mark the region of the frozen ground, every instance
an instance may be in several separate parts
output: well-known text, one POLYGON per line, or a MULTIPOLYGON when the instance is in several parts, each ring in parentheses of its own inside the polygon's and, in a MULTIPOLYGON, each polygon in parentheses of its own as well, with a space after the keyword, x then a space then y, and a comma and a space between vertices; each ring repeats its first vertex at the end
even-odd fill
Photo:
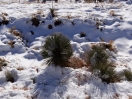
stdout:
POLYGON ((5 59, 8 61, 8 65, 0 72, 0 99, 90 99, 87 97, 91 97, 91 99, 131 99, 132 95, 132 82, 122 81, 117 83, 109 84, 104 84, 101 80, 91 76, 91 73, 85 68, 78 69, 66 68, 63 69, 58 67, 56 69, 52 66, 45 66, 44 60, 40 54, 42 44, 44 44, 45 38, 46 36, 51 34, 54 32, 61 32, 70 38, 72 45, 74 49, 74 55, 81 57, 84 52, 90 49, 91 42, 98 43, 96 42, 101 42, 102 38, 106 43, 113 39, 114 44, 117 48, 118 52, 117 54, 112 53, 114 57, 113 59, 116 63, 116 70, 119 71, 126 69, 132 70, 132 16, 132 5, 131 1, 123 1, 111 3, 99 3, 97 8, 95 3, 88 4, 84 3, 76 3, 68 1, 58 1, 60 2, 53 5, 56 10, 57 17, 53 19, 50 18, 49 10, 52 6, 50 1, 45 4, 31 2, 33 3, 25 3, 21 0, 21 4, 15 3, 11 3, 10 4, 11 0, 3 0, 0 4, 0 13, 1 21, 3 16, 7 19, 10 20, 8 25, 0 25, 0 57, 5 59), (4 72, 7 70, 11 71, 15 79, 15 83, 8 82, 7 83, 4 72), (40 20, 40 26, 36 27, 32 25, 31 19, 35 14, 40 20), (54 20, 60 19, 64 23, 58 26, 54 26, 54 20), (79 37, 81 32, 86 33, 86 37, 79 37), (19 36, 12 33, 11 32, 13 29, 19 33, 19 36), (52 25, 54 29, 49 29, 47 25, 52 25), (9 44, 14 41, 13 48, 9 44), (99 22, 99 29, 97 29, 97 22, 99 22), (33 79, 35 79, 36 83, 33 83, 33 79))

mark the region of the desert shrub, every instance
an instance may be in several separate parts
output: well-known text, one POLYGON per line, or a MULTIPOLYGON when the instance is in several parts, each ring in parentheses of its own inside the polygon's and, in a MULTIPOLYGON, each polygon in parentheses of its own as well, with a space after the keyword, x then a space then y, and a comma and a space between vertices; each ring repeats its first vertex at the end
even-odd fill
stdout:
POLYGON ((37 28, 39 26, 40 22, 40 20, 36 17, 32 17, 31 19, 32 25, 36 26, 37 28))
POLYGON ((3 25, 8 25, 10 20, 9 20, 5 17, 9 15, 8 14, 4 12, 5 13, 0 14, 0 27, 3 23, 3 25))
POLYGON ((4 60, 6 59, 0 58, 0 71, 2 71, 2 68, 6 66, 7 66, 7 62, 9 61, 4 60))
POLYGON ((5 72, 6 80, 13 83, 15 80, 13 76, 10 71, 7 71, 5 72))
POLYGON ((3 12, 2 14, 3 16, 7 16, 9 15, 5 12, 3 12))
POLYGON ((113 64, 108 61, 109 57, 106 52, 105 48, 103 46, 95 45, 92 50, 86 53, 87 55, 87 61, 86 59, 87 64, 91 67, 90 68, 94 75, 96 75, 100 78, 101 78, 102 81, 108 83, 106 84, 117 82, 121 80, 121 75, 116 73, 116 71, 115 73, 113 66, 114 68, 113 64))
POLYGON ((68 62, 69 62, 69 58, 72 56, 73 52, 70 42, 70 40, 65 36, 61 33, 56 33, 52 34, 53 35, 47 37, 45 41, 45 43, 42 47, 42 49, 41 53, 44 58, 47 58, 46 64, 54 64, 55 66, 59 66, 63 67, 67 66, 68 62))
POLYGON ((123 73, 125 77, 125 80, 130 81, 132 81, 132 72, 128 70, 124 70, 123 73))
POLYGON ((54 8, 50 8, 51 17, 53 18, 57 16, 54 8))
POLYGON ((9 20, 2 20, 2 24, 7 25, 9 24, 9 20))
POLYGON ((50 24, 49 26, 48 24, 48 28, 51 29, 54 27, 50 24))
POLYGON ((83 32, 81 32, 80 35, 80 37, 86 37, 86 34, 83 32))
POLYGON ((0 23, 0 25, 4 24, 2 25, 8 25, 9 23, 9 21, 6 17, 2 16, 3 19, 2 20, 0 23))
POLYGON ((59 26, 59 25, 63 24, 61 20, 55 20, 54 23, 55 26, 59 26))

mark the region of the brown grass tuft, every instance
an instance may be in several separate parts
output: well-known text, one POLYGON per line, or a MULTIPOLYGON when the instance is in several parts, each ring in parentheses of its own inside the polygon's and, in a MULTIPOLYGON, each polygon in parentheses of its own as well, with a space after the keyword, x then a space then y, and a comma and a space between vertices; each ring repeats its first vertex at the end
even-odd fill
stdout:
POLYGON ((13 49, 14 47, 15 42, 13 41, 9 41, 8 43, 13 49))
POLYGON ((20 39, 22 37, 21 33, 15 28, 17 27, 11 27, 13 28, 9 28, 8 31, 12 34, 19 37, 20 39))
POLYGON ((117 14, 115 14, 115 11, 111 10, 110 13, 111 16, 117 16, 117 14))
POLYGON ((7 62, 9 62, 3 58, 0 58, 0 71, 2 71, 2 68, 6 66, 7 66, 7 62))
POLYGON ((85 62, 85 61, 78 57, 71 57, 69 60, 68 68, 69 67, 71 67, 75 69, 85 67, 83 66, 87 66, 85 62))
POLYGON ((25 69, 23 67, 19 67, 18 66, 17 70, 21 71, 25 69))

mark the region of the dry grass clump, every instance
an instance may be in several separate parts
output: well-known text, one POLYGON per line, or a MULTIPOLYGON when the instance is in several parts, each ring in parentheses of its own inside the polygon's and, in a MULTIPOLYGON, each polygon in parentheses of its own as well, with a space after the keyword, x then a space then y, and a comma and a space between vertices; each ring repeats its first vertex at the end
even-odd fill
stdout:
POLYGON ((2 14, 3 16, 7 16, 9 15, 5 12, 3 12, 2 14))
POLYGON ((104 29, 104 24, 105 26, 104 22, 103 22, 100 20, 96 19, 96 25, 95 23, 96 28, 100 30, 101 31, 105 30, 104 29))
POLYGON ((83 66, 87 66, 87 63, 86 65, 85 61, 78 57, 71 57, 69 60, 68 67, 71 67, 75 69, 85 67, 83 66))
POLYGON ((104 49, 109 49, 111 51, 115 52, 116 47, 114 45, 114 41, 112 40, 107 43, 105 43, 102 45, 106 48, 104 49))
POLYGON ((11 27, 13 28, 9 28, 8 31, 12 34, 20 38, 22 37, 22 34, 15 28, 17 27, 11 27))
POLYGON ((12 47, 10 48, 14 48, 15 41, 10 41, 6 44, 8 44, 12 47))
POLYGON ((37 10, 37 12, 32 14, 31 17, 31 19, 27 21, 27 23, 31 21, 33 23, 31 24, 37 27, 41 24, 39 23, 44 23, 44 21, 40 19, 43 17, 45 17, 43 10, 37 10))
POLYGON ((112 10, 109 12, 111 16, 118 16, 114 13, 116 12, 112 10))
POLYGON ((120 16, 120 20, 123 20, 123 16, 120 16))
POLYGON ((58 26, 63 24, 64 23, 60 20, 55 20, 54 23, 55 26, 58 26))
POLYGON ((2 16, 2 22, 1 20, 0 25, 4 24, 2 25, 8 25, 9 24, 9 20, 4 16, 2 16))
POLYGON ((9 82, 12 82, 12 84, 15 80, 11 72, 7 70, 8 71, 5 71, 6 80, 9 82))
POLYGON ((114 45, 114 41, 112 40, 110 40, 107 44, 104 39, 100 37, 101 42, 99 44, 93 43, 91 44, 91 48, 93 48, 98 45, 99 46, 103 47, 105 49, 110 49, 108 50, 112 51, 116 53, 115 51, 116 47, 114 45))
POLYGON ((40 22, 40 20, 35 16, 34 15, 31 19, 32 25, 36 26, 37 28, 39 26, 40 22))
POLYGON ((49 29, 53 29, 53 27, 50 23, 48 26, 49 29))
POLYGON ((68 14, 66 17, 67 18, 70 20, 71 18, 72 20, 72 16, 68 14))
POLYGON ((6 66, 7 66, 8 61, 3 58, 0 58, 0 71, 2 71, 2 68, 6 66))
POLYGON ((21 71, 25 69, 22 67, 17 67, 17 70, 21 71))

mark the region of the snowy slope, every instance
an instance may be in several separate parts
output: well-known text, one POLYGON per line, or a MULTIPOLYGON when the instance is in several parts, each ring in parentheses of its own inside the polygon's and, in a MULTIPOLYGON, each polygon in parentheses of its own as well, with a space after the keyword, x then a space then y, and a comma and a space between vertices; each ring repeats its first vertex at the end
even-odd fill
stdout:
POLYGON ((4 58, 8 61, 8 65, 0 72, 0 99, 89 99, 88 96, 92 99, 131 99, 128 97, 132 96, 132 82, 123 81, 116 83, 108 84, 108 85, 104 83, 99 79, 95 77, 91 76, 91 72, 88 72, 86 68, 77 69, 67 68, 62 68, 50 66, 46 66, 43 58, 40 53, 42 44, 44 45, 45 37, 55 32, 61 32, 70 38, 74 51, 74 55, 80 57, 85 51, 90 50, 90 43, 96 43, 101 42, 102 38, 106 43, 113 39, 114 44, 117 48, 118 52, 117 54, 112 53, 114 57, 112 61, 116 61, 116 71, 122 71, 123 69, 127 69, 132 70, 131 63, 132 65, 132 56, 131 58, 132 50, 132 5, 130 1, 125 1, 115 2, 111 4, 106 2, 97 4, 100 6, 95 8, 96 4, 92 3, 89 4, 85 3, 76 3, 68 1, 62 1, 54 4, 54 8, 56 9, 57 17, 53 19, 49 17, 50 15, 51 1, 44 4, 32 2, 33 3, 24 3, 25 1, 20 0, 22 3, 11 3, 10 4, 11 0, 3 0, 0 4, 0 17, 1 21, 3 16, 10 21, 8 25, 0 25, 0 58, 4 58), (5 71, 7 70, 11 71, 15 79, 15 83, 7 82, 5 76, 5 71), (31 18, 36 14, 40 21, 40 26, 36 27, 32 25, 31 18), (57 26, 53 26, 56 19, 60 19, 64 24, 57 26), (11 32, 14 29, 21 35, 17 36, 11 32), (85 33, 87 37, 80 37, 81 32, 85 33), (9 42, 15 42, 12 48, 9 44, 9 42), (47 25, 52 25, 54 29, 49 29, 47 25), (97 29, 97 22, 99 22, 99 29, 97 29), (36 83, 33 83, 33 79, 35 79, 36 83))

